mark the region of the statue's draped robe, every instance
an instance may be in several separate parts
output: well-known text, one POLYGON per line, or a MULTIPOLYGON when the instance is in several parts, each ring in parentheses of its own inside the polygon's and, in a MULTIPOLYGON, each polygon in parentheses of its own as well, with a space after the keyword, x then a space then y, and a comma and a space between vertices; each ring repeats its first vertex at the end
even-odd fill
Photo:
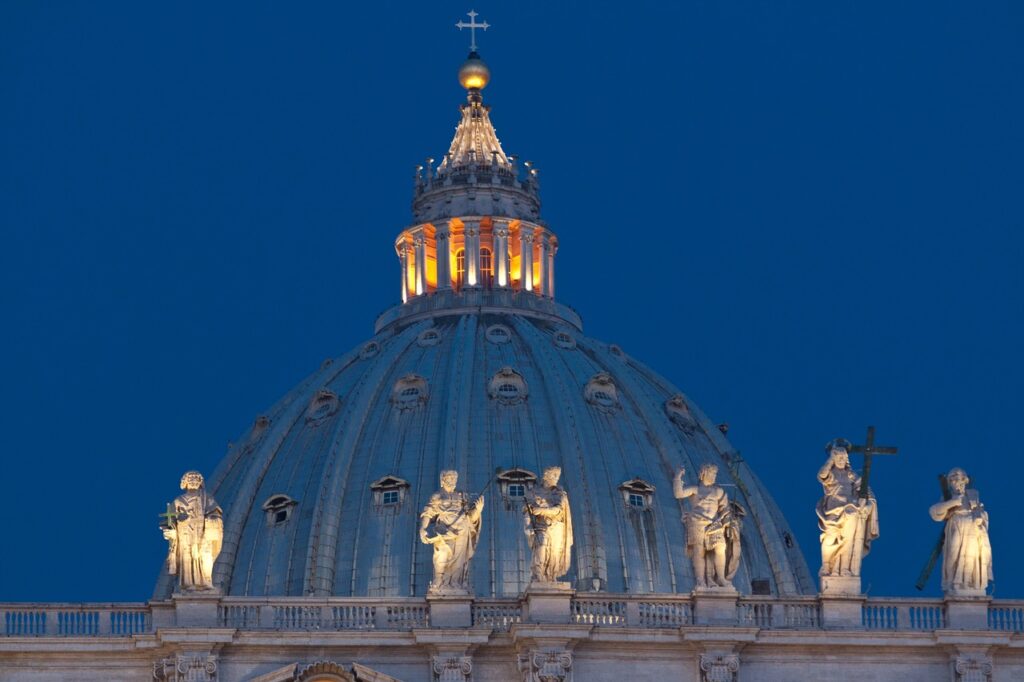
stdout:
POLYGON ((942 581, 943 591, 954 591, 958 589, 985 590, 993 578, 991 547, 988 532, 988 513, 979 505, 974 510, 960 505, 947 511, 944 516, 933 508, 932 517, 937 521, 945 520, 942 581))
POLYGON ((544 582, 555 582, 569 571, 571 560, 571 549, 573 542, 573 534, 571 514, 567 494, 561 487, 551 489, 545 488, 539 491, 525 508, 526 533, 532 554, 531 572, 532 579, 544 582), (544 503, 538 504, 541 499, 544 503))
POLYGON ((460 492, 449 494, 438 492, 433 495, 421 513, 421 518, 429 519, 428 536, 433 537, 450 535, 451 537, 433 542, 435 555, 441 552, 441 560, 444 565, 443 573, 434 576, 433 588, 442 590, 449 587, 459 591, 467 589, 470 561, 475 552, 480 532, 482 517, 481 511, 475 504, 471 503, 466 495, 460 492))
POLYGON ((872 492, 868 491, 868 503, 866 507, 866 518, 860 517, 858 492, 861 484, 861 478, 848 468, 831 466, 824 476, 818 475, 825 494, 819 501, 816 508, 824 557, 827 552, 833 564, 826 566, 823 560, 822 575, 841 575, 845 572, 860 575, 860 560, 869 552, 871 542, 879 536, 877 503, 872 492), (851 546, 855 542, 861 544, 859 557, 855 547, 851 546))
POLYGON ((178 575, 180 587, 185 590, 213 589, 212 575, 214 563, 220 552, 223 536, 222 511, 213 498, 202 489, 198 491, 187 491, 175 500, 174 507, 178 520, 174 526, 169 563, 169 573, 178 575))

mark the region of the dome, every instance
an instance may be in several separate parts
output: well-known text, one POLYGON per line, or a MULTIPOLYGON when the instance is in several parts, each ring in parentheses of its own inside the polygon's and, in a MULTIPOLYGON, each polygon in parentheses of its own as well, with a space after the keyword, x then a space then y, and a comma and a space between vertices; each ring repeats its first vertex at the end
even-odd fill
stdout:
MULTIPOLYGON (((800 550, 774 501, 719 428, 677 387, 617 346, 585 336, 579 315, 554 299, 557 235, 540 217, 539 183, 532 163, 523 171, 501 148, 478 90, 462 108, 462 120, 442 164, 417 170, 412 223, 394 241, 400 264, 401 302, 377 318, 374 337, 320 367, 255 421, 206 482, 224 512, 224 542, 214 570, 214 583, 230 596, 424 596, 432 576, 432 549, 419 540, 419 513, 438 487, 441 470, 459 472, 458 490, 485 494, 486 506, 469 580, 477 597, 514 597, 523 593, 532 577, 522 504, 546 467, 560 465, 572 515, 575 538, 567 580, 578 590, 623 593, 688 593, 696 586, 680 515, 687 506, 673 496, 673 475, 682 466, 690 483, 705 462, 719 467, 718 482, 744 510, 741 562, 733 583, 742 593, 788 595, 813 593, 815 588, 800 550)), ((158 598, 171 594, 174 582, 164 571, 155 590, 158 598)))

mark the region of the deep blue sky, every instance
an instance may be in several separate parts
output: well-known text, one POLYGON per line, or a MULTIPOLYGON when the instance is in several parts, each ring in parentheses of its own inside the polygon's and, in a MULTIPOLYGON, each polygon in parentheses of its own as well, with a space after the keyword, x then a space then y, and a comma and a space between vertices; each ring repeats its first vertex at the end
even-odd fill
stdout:
MULTIPOLYGON (((588 334, 618 344, 674 381, 715 420, 730 422, 732 440, 776 495, 815 571, 819 565, 814 512, 824 442, 838 434, 860 441, 869 422, 902 453, 878 462, 873 485, 880 500, 882 535, 864 566, 871 594, 907 595, 940 529, 926 514, 938 495, 935 474, 961 464, 974 476, 991 515, 997 597, 1024 597, 1024 546, 1019 542, 1024 324, 1024 208, 1024 5, 1016 0, 871 2, 693 0, 679 3, 477 2, 474 8, 494 27, 479 40, 494 77, 485 95, 506 150, 538 162, 546 218, 559 235, 558 297, 582 312, 588 334)), ((327 357, 339 355, 370 337, 375 314, 395 303, 400 291, 392 238, 408 222, 413 165, 446 150, 464 94, 454 78, 469 41, 452 27, 470 7, 464 2, 16 2, 0 3, 0 374, 0 454, 4 468, 3 546, 0 550, 0 600, 141 600, 149 597, 165 549, 155 519, 188 467, 209 472, 251 420, 327 357)))

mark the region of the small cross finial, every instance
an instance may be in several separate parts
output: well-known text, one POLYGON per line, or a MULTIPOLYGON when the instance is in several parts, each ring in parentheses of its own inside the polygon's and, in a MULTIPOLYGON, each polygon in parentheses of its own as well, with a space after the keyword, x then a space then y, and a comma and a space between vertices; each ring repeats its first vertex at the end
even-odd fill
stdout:
POLYGON ((475 38, 475 29, 480 28, 486 31, 490 25, 485 21, 481 23, 476 23, 475 18, 480 15, 471 9, 467 14, 470 18, 470 22, 467 23, 460 20, 455 26, 461 30, 464 28, 469 28, 471 32, 471 42, 470 49, 473 53, 477 50, 477 46, 475 38))

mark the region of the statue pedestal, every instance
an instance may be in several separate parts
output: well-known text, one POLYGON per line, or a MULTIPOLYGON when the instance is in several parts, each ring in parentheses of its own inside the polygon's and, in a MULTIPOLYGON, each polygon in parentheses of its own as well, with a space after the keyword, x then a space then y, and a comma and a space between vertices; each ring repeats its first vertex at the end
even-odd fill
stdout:
POLYGON ((575 592, 569 582, 552 582, 548 583, 532 582, 527 588, 525 593, 526 603, 526 612, 524 616, 524 621, 534 623, 568 624, 571 619, 571 599, 575 592))
POLYGON ((218 607, 222 594, 220 590, 209 590, 204 591, 177 593, 172 594, 175 611, 175 626, 180 627, 197 627, 214 628, 218 627, 218 607))
POLYGON ((468 594, 428 594, 426 597, 429 607, 431 627, 448 628, 469 628, 472 624, 472 596, 468 594))
POLYGON ((988 630, 988 612, 991 599, 983 590, 978 590, 976 594, 972 591, 959 591, 955 593, 947 593, 944 600, 945 602, 947 627, 951 629, 964 630, 988 630))
POLYGON ((693 592, 694 623, 698 625, 736 625, 738 618, 738 591, 732 586, 719 587, 696 587, 693 592))
POLYGON ((861 580, 859 576, 820 576, 821 585, 820 598, 822 627, 835 629, 846 628, 860 628, 863 624, 863 606, 866 599, 861 592, 861 580))

